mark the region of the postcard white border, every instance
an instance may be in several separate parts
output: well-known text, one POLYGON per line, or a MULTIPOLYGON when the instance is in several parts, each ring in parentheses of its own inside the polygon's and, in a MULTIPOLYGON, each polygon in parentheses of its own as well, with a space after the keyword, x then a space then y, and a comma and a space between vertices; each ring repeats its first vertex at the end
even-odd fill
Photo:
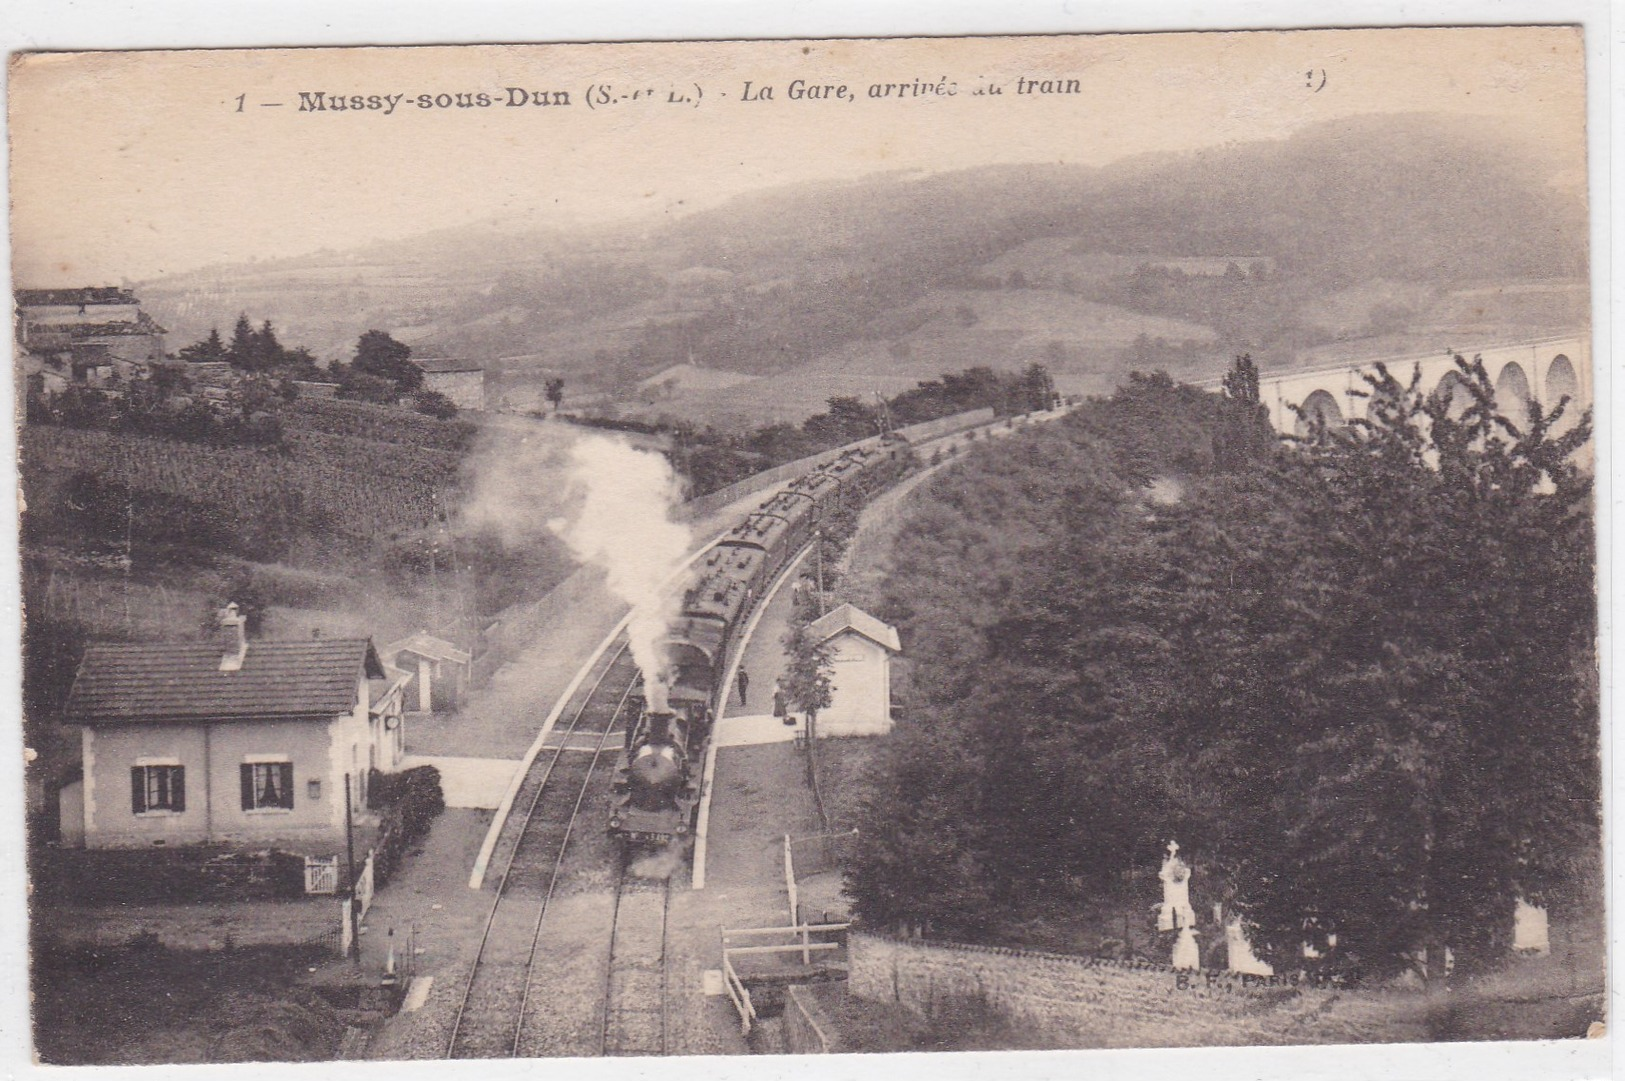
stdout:
MULTIPOLYGON (((1477 0, 1326 0, 1142 0, 1132 4, 1077 0, 840 0, 753 5, 695 0, 622 0, 598 5, 475 0, 440 5, 328 0, 222 3, 205 0, 37 0, 11 6, 0 23, 0 44, 5 50, 417 44, 1010 34, 1508 24, 1584 24, 1586 31, 1593 280, 1593 356, 1597 371, 1598 491, 1606 813, 1609 828, 1617 805, 1613 615, 1619 604, 1612 421, 1623 405, 1611 376, 1614 338, 1612 268, 1620 233, 1612 218, 1618 123, 1611 107, 1622 83, 1612 6, 1604 0, 1546 2, 1477 0)), ((1420 1077, 1457 1079, 1609 1077, 1615 1072, 1611 1039, 1547 1045, 1505 1043, 936 1055, 477 1063, 345 1063, 348 1075, 391 1079, 554 1076, 627 1079, 896 1077, 940 1079, 1114 1077, 1185 1079, 1321 1078, 1351 1081, 1420 1077)), ((29 1059, 21 860, 0 871, 0 1076, 67 1078, 85 1076, 280 1078, 333 1076, 336 1065, 96 1068, 35 1067, 29 1059)), ((11 689, 0 715, 10 747, 18 745, 18 573, 15 517, 0 515, 0 683, 11 689)), ((21 756, 0 752, 0 851, 22 853, 21 756)), ((1610 1017, 1619 1019, 1619 913, 1610 912, 1610 1017)), ((1608 829, 1611 896, 1619 897, 1620 838, 1608 829)), ((0 401, 11 407, 11 380, 3 380, 0 401)), ((0 461, 15 486, 15 462, 0 461)), ((9 292, 9 258, 0 273, 9 292)))

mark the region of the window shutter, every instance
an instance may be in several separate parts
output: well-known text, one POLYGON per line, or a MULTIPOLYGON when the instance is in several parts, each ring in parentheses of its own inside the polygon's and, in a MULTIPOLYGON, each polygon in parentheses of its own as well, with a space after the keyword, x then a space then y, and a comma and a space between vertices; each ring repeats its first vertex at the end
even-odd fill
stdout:
POLYGON ((131 783, 132 813, 141 814, 146 810, 145 801, 145 768, 137 766, 131 768, 131 783))
POLYGON ((185 804, 184 767, 177 766, 171 770, 170 793, 171 809, 177 813, 185 811, 185 804))
POLYGON ((281 801, 280 806, 290 809, 294 806, 293 779, 293 768, 291 762, 280 764, 281 784, 280 789, 281 801))
POLYGON ((240 765, 241 806, 244 811, 254 809, 253 774, 253 768, 251 764, 245 763, 240 765))

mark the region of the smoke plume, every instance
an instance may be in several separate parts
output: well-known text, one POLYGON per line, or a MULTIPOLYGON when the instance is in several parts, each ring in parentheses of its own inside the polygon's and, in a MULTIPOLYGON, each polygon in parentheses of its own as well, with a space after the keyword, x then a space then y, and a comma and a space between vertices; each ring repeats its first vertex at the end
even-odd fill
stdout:
POLYGON ((628 630, 631 651, 643 677, 649 709, 665 710, 668 686, 661 644, 680 607, 681 592, 661 587, 687 557, 691 530, 671 520, 671 511, 681 500, 681 484, 665 458, 604 436, 591 435, 578 439, 568 452, 567 476, 581 503, 575 514, 550 520, 549 527, 567 543, 578 559, 604 568, 610 591, 633 608, 628 630))
POLYGON ((465 487, 469 494, 460 509, 461 525, 472 533, 491 532, 506 549, 519 549, 549 537, 551 523, 566 510, 564 490, 576 431, 562 424, 519 431, 492 427, 482 433, 480 442, 465 464, 465 487))

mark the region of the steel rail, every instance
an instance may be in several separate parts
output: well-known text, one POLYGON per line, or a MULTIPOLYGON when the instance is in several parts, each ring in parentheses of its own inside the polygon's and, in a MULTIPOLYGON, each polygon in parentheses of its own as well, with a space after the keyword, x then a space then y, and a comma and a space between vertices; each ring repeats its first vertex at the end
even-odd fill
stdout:
POLYGON ((525 967, 527 976, 521 994, 512 1048, 512 1057, 518 1057, 530 995, 531 982, 528 977, 534 965, 542 925, 560 876, 560 871, 575 825, 580 818, 582 806, 610 737, 615 732, 615 720, 621 715, 636 683, 634 679, 623 692, 593 754, 593 761, 589 764, 559 846, 547 887, 535 920, 525 967))
MULTIPOLYGON (((628 1010, 617 1005, 616 982, 616 946, 621 941, 622 917, 622 899, 627 893, 628 868, 623 856, 615 891, 608 959, 605 978, 604 1005, 601 1019, 600 1056, 632 1054, 666 1054, 668 1042, 667 994, 669 981, 667 943, 668 939, 671 881, 669 876, 656 887, 661 895, 660 911, 659 998, 656 1008, 628 1010), (659 1013, 658 1046, 653 1048, 628 1047, 624 1039, 624 1023, 628 1014, 659 1013), (622 1036, 612 1047, 611 1034, 613 1022, 623 1022, 622 1036)), ((621 975, 639 970, 635 963, 621 966, 621 975)), ((635 891, 647 893, 654 890, 635 891)))
MULTIPOLYGON (((541 779, 525 811, 525 818, 508 859, 484 924, 473 964, 468 975, 447 1042, 447 1058, 457 1058, 458 1039, 463 1033, 464 1021, 494 924, 504 899, 524 835, 530 829, 533 816, 558 764, 569 747, 569 738, 575 734, 592 703, 602 689, 604 682, 629 648, 624 642, 613 654, 572 716, 569 727, 560 739, 554 754, 543 769, 541 779)), ((606 739, 635 681, 630 680, 604 730, 606 739)), ((534 961, 534 955, 527 960, 526 972, 527 987, 529 968, 534 961)), ((515 1029, 522 1027, 522 1016, 515 1029)), ((589 767, 588 778, 593 774, 589 767)))

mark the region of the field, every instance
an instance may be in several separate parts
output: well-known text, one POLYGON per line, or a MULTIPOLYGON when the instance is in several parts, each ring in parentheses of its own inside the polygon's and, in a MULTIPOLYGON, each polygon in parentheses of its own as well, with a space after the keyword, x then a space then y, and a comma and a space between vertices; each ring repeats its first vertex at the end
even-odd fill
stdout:
POLYGON ((889 397, 944 374, 978 366, 1014 372, 1037 362, 1049 369, 1062 393, 1105 393, 1120 380, 1127 351, 1140 336, 1174 342, 1211 342, 1215 336, 1209 327, 1093 302, 1062 292, 1034 289, 935 289, 896 315, 898 326, 912 328, 893 337, 851 341, 793 369, 760 377, 708 368, 705 379, 680 379, 670 394, 626 407, 640 415, 663 415, 725 427, 751 426, 771 421, 799 422, 837 395, 872 401, 876 394, 889 397))

